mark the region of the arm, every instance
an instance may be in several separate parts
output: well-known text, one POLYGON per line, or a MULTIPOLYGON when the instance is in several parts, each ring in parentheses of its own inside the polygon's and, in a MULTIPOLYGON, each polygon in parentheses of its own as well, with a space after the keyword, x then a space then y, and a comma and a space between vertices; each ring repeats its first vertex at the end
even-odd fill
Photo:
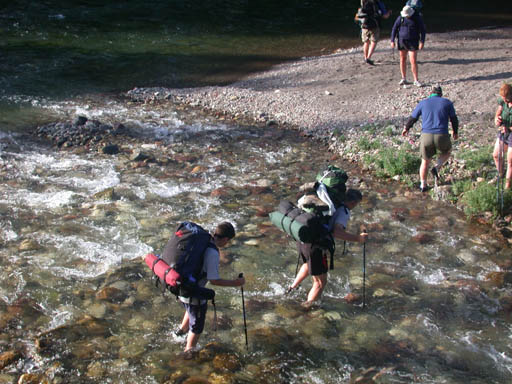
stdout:
POLYGON ((402 136, 404 136, 408 135, 409 130, 411 129, 413 125, 417 122, 419 118, 416 118, 412 116, 410 116, 402 132, 402 136))
POLYGON ((236 287, 241 286, 245 284, 245 279, 246 278, 243 277, 232 280, 221 279, 209 280, 209 281, 212 285, 228 287, 236 287))
POLYGON ((422 48, 425 41, 426 35, 426 29, 423 20, 421 16, 418 16, 418 20, 420 31, 420 45, 422 48))
POLYGON ((496 111, 495 118, 495 124, 498 128, 499 127, 502 125, 502 120, 501 115, 503 110, 503 106, 501 105, 499 105, 496 111))
POLYGON ((450 121, 452 125, 453 133, 453 138, 456 139, 458 138, 458 126, 459 124, 458 119, 456 115, 452 116, 450 116, 450 121))
POLYGON ((364 243, 369 235, 367 233, 355 234, 348 233, 343 226, 344 225, 339 224, 335 224, 332 234, 334 238, 341 240, 357 242, 364 243))

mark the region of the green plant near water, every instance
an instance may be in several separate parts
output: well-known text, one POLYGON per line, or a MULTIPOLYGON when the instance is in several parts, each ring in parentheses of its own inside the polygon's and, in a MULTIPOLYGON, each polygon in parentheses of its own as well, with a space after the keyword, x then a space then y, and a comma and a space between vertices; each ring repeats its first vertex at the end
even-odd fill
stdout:
POLYGON ((472 171, 476 171, 481 170, 484 166, 493 166, 492 150, 492 146, 487 146, 474 150, 463 150, 458 152, 457 157, 464 161, 467 170, 472 171))
POLYGON ((367 137, 366 136, 362 136, 359 140, 358 138, 357 144, 358 148, 362 151, 366 151, 380 148, 381 144, 376 140, 371 140, 367 137))
MULTIPOLYGON (((481 182, 474 188, 467 190, 463 195, 462 200, 466 214, 472 215, 484 212, 492 212, 495 218, 499 215, 500 208, 498 204, 496 184, 494 183, 481 182)), ((505 190, 503 197, 503 212, 509 212, 512 208, 512 192, 509 190, 505 190)))
POLYGON ((378 177, 391 177, 399 175, 400 176, 417 173, 422 159, 403 148, 398 149, 392 148, 384 148, 375 155, 366 155, 363 160, 369 165, 373 166, 378 177))

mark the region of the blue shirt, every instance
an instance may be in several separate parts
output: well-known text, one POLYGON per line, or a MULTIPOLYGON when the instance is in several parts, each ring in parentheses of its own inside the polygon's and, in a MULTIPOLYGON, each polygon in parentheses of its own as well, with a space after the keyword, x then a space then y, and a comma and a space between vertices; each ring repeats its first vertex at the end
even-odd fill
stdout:
POLYGON ((422 119, 422 133, 444 134, 448 134, 448 122, 450 118, 455 118, 456 116, 455 110, 452 102, 445 98, 435 95, 420 102, 413 111, 411 116, 417 120, 421 115, 422 119))

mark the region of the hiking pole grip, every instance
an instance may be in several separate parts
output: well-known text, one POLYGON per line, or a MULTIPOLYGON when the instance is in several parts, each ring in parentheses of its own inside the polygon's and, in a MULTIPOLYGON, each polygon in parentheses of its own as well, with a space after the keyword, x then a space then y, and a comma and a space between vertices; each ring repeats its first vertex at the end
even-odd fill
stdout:
MULTIPOLYGON (((242 304, 243 314, 244 327, 245 339, 246 347, 248 350, 248 337, 247 332, 246 315, 245 306, 244 293, 243 284, 241 287, 242 304)), ((241 278, 243 278, 243 273, 240 273, 238 277, 241 278)))

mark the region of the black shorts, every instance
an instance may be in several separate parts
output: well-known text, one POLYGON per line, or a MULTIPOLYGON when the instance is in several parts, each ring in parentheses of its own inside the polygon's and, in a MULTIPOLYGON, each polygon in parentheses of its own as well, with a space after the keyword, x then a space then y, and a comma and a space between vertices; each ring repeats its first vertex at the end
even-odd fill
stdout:
POLYGON ((316 245, 308 243, 297 242, 297 248, 300 256, 301 256, 304 263, 308 262, 309 272, 310 275, 315 276, 326 274, 328 271, 328 255, 330 254, 329 250, 323 247, 316 245))
POLYGON ((195 334, 200 334, 203 332, 206 318, 207 307, 207 303, 195 305, 186 303, 182 303, 186 310, 189 316, 189 331, 195 334))
POLYGON ((415 51, 419 49, 419 41, 417 40, 399 40, 398 45, 398 50, 415 51))

